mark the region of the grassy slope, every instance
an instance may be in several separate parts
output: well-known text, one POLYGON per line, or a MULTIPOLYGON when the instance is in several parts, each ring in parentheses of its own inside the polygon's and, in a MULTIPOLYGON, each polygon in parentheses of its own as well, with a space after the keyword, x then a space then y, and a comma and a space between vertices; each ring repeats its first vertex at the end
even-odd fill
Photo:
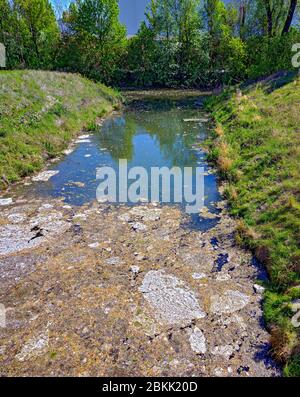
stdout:
POLYGON ((295 299, 300 298, 300 165, 300 79, 272 91, 262 83, 245 89, 242 93, 228 92, 219 97, 211 98, 206 105, 213 113, 216 123, 216 127, 210 143, 210 158, 217 163, 221 174, 227 182, 225 192, 230 204, 232 214, 240 219, 237 234, 238 242, 252 249, 260 260, 266 265, 271 279, 266 292, 264 307, 266 320, 271 330, 274 354, 276 358, 286 363, 285 374, 289 376, 300 376, 300 353, 299 330, 293 327, 290 320, 293 315, 289 304, 295 299))
POLYGON ((117 93, 103 85, 94 83, 77 75, 72 74, 38 71, 1 71, 0 76, 0 188, 4 187, 7 182, 17 181, 22 177, 42 168, 46 160, 55 156, 65 148, 72 137, 83 129, 89 129, 95 122, 96 118, 104 115, 118 105, 119 97, 117 93))

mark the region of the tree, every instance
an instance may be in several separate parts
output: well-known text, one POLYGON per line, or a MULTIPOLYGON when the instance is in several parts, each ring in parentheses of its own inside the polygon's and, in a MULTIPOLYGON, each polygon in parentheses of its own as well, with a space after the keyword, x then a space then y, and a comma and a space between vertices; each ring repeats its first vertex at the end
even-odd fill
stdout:
POLYGON ((64 14, 64 20, 67 24, 69 28, 69 32, 65 37, 67 49, 72 52, 70 59, 76 59, 77 64, 68 64, 73 69, 77 69, 93 78, 99 79, 104 82, 108 83, 112 82, 115 71, 116 72, 118 63, 125 47, 126 29, 119 21, 119 8, 117 0, 78 0, 71 5, 68 12, 64 14), (74 50, 77 54, 74 58, 74 50))
POLYGON ((22 35, 28 37, 30 42, 28 44, 27 51, 30 58, 29 63, 33 66, 42 66, 50 63, 59 37, 59 32, 58 27, 53 9, 49 1, 47 0, 15 0, 15 8, 22 25, 23 25, 22 35))

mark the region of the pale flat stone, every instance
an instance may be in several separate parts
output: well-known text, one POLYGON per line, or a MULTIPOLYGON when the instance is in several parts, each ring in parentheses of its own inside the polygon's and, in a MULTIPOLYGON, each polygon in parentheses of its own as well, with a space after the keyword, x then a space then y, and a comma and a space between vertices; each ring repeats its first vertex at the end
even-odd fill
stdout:
POLYGON ((133 265, 130 269, 133 274, 138 274, 140 270, 140 267, 138 266, 133 265))
POLYGON ((3 198, 1 199, 0 200, 0 206, 2 206, 11 205, 13 202, 12 198, 3 198))
POLYGON ((227 359, 228 359, 232 356, 234 352, 234 348, 230 345, 225 345, 221 346, 215 346, 211 351, 212 354, 215 355, 222 356, 227 359))
POLYGON ((141 223, 137 222, 132 224, 132 228, 136 231, 145 231, 147 230, 147 226, 141 223))
POLYGON ((161 210, 156 208, 142 207, 134 207, 130 212, 131 215, 140 217, 145 221, 156 221, 160 219, 161 211, 161 210))
POLYGON ((15 224, 23 222, 26 218, 26 215, 21 213, 17 213, 13 214, 10 214, 7 218, 11 223, 15 223, 15 224))
POLYGON ((42 172, 36 176, 35 176, 31 179, 36 182, 42 182, 47 181, 51 178, 59 173, 59 171, 49 170, 50 171, 46 171, 42 172))
POLYGON ((250 297, 238 291, 228 290, 222 295, 215 295, 211 297, 211 312, 219 315, 224 314, 229 314, 233 313, 242 309, 250 302, 250 297))
POLYGON ((191 335, 189 339, 192 350, 198 354, 205 354, 207 350, 206 345, 206 341, 205 337, 203 333, 199 328, 195 327, 194 331, 191 335))
POLYGON ((98 248, 100 244, 97 242, 93 243, 92 243, 88 245, 88 247, 94 249, 98 248))
POLYGON ((189 325, 193 320, 203 318, 207 315, 201 308, 193 291, 192 291, 180 280, 174 276, 165 274, 163 271, 151 271, 146 274, 139 291, 143 293, 145 298, 150 305, 154 312, 155 317, 160 321, 167 324, 172 325, 178 324, 184 326, 189 325))
POLYGON ((255 285, 254 283, 253 288, 255 292, 255 293, 259 294, 263 294, 265 292, 265 288, 263 286, 256 284, 255 285))
POLYGON ((193 279, 198 280, 204 279, 208 277, 207 276, 205 273, 194 273, 192 276, 193 279))
POLYGON ((218 282, 222 282, 229 281, 231 278, 232 277, 228 274, 218 274, 216 278, 216 279, 218 282))
POLYGON ((21 362, 41 355, 47 352, 49 343, 49 333, 47 332, 41 334, 35 338, 30 339, 23 347, 20 353, 16 355, 17 360, 21 362))
POLYGON ((114 257, 107 259, 106 262, 108 265, 119 265, 123 264, 123 260, 122 262, 121 258, 117 257, 114 257))

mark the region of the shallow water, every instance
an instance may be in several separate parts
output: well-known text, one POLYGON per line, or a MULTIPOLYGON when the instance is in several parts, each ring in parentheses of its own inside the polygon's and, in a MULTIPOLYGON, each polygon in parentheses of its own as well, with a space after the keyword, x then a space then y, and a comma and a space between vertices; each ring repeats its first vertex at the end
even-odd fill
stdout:
MULTIPOLYGON (((35 182, 26 189, 28 194, 41 197, 63 197, 66 203, 79 206, 96 199, 96 190, 99 182, 96 178, 96 171, 98 167, 105 166, 113 167, 118 175, 118 159, 128 159, 128 169, 135 166, 144 167, 150 173, 151 167, 195 167, 204 167, 205 173, 210 173, 205 176, 205 204, 211 212, 216 213, 215 204, 220 198, 218 193, 216 177, 211 171, 206 161, 205 154, 199 146, 207 136, 209 125, 206 121, 207 116, 201 108, 201 97, 194 96, 185 98, 184 94, 173 98, 150 97, 131 100, 123 113, 114 115, 106 120, 98 130, 87 138, 80 141, 72 153, 66 156, 51 169, 60 172, 46 182, 35 182), (203 119, 202 122, 187 122, 183 119, 203 119)), ((191 216, 191 225, 206 229, 216 224, 217 219, 204 219, 197 214, 191 216)), ((172 195, 173 183, 171 183, 171 204, 175 204, 172 195)), ((149 197, 151 189, 149 179, 149 197)))

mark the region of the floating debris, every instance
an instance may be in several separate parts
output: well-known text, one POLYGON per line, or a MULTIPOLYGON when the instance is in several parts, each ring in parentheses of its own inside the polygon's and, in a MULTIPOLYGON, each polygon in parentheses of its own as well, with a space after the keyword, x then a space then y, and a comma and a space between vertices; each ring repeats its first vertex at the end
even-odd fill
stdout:
POLYGON ((47 181, 51 178, 59 173, 59 171, 58 170, 54 171, 55 170, 50 170, 48 171, 44 171, 39 174, 38 175, 33 177, 32 180, 35 182, 42 182, 47 181))
POLYGON ((75 141, 77 142, 75 143, 80 143, 78 144, 85 143, 91 143, 91 140, 89 139, 79 139, 75 141))
POLYGON ((207 118, 193 118, 189 119, 183 119, 184 122, 195 122, 202 123, 206 123, 210 120, 207 118))

